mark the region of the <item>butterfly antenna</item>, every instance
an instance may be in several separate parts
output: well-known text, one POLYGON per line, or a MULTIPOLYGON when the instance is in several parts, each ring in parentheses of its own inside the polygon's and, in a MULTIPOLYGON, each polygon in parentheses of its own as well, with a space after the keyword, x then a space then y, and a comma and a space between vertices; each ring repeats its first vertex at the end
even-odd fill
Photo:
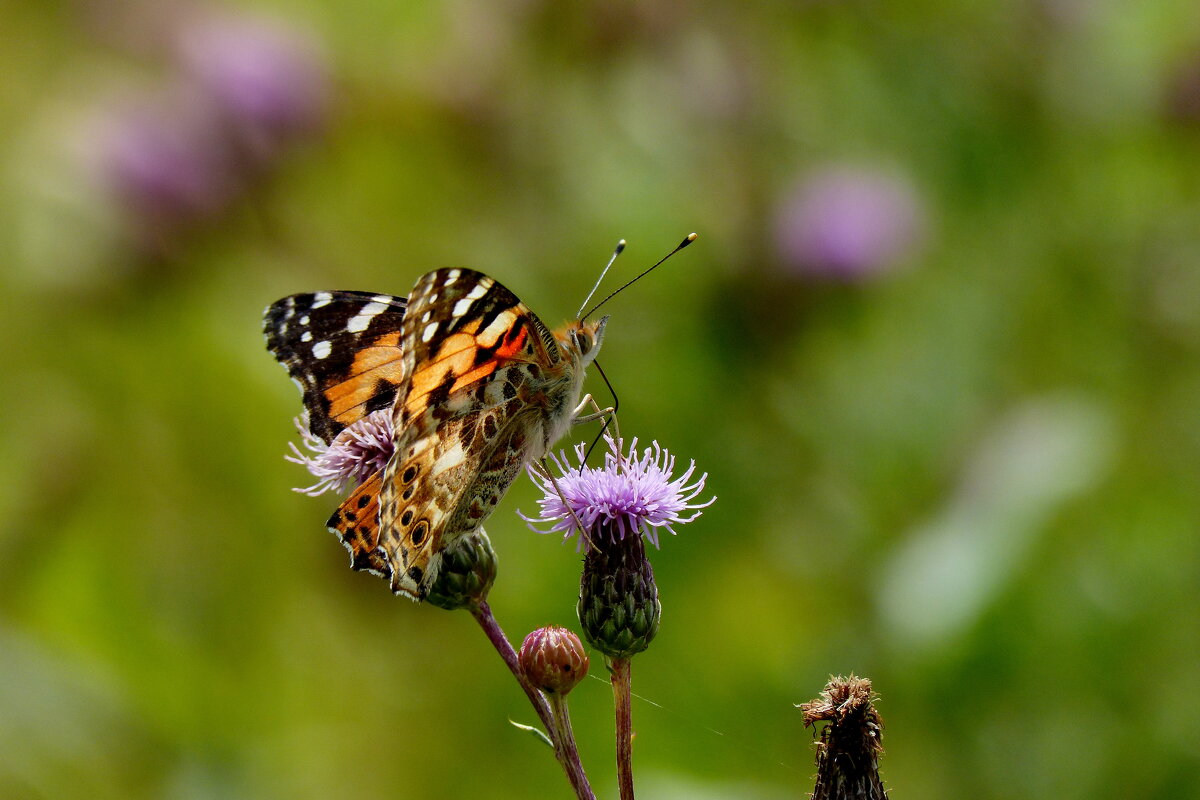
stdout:
POLYGON ((619 404, 619 399, 612 385, 597 360, 593 359, 592 364, 603 379, 613 399, 610 413, 606 417, 604 424, 595 438, 585 452, 581 465, 581 473, 591 453, 602 438, 615 418, 619 404))
MULTIPOLYGON (((594 306, 585 314, 579 317, 579 321, 583 321, 616 295, 655 269, 676 253, 690 244, 697 238, 697 234, 693 232, 683 239, 684 240, 669 253, 653 265, 614 291, 594 306)), ((622 248, 619 246, 618 252, 622 248)))
POLYGON ((577 319, 592 298, 612 265, 625 248, 626 244, 625 240, 621 239, 614 250, 607 264, 602 271, 594 286, 581 305, 577 315, 577 319))

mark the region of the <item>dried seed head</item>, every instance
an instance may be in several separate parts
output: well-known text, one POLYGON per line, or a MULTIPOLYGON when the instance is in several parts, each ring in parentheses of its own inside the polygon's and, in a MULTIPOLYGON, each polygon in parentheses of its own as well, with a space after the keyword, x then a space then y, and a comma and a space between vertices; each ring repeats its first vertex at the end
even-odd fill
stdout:
POLYGON ((872 704, 875 699, 869 680, 852 676, 831 678, 819 698, 801 705, 805 727, 825 721, 816 746, 817 780, 810 800, 886 800, 887 794, 879 774, 878 761, 882 751, 882 720, 872 704))

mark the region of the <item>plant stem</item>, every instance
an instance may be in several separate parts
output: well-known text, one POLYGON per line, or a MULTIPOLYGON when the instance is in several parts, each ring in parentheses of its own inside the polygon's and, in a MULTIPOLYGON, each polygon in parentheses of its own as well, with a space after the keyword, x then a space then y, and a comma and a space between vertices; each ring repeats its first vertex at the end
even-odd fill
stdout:
POLYGON ((615 714, 617 775, 621 800, 634 800, 633 778, 631 760, 632 723, 631 718, 631 660, 627 658, 615 658, 610 660, 611 682, 613 690, 615 714))
MULTIPOLYGON (((562 751, 559 755, 559 761, 565 765, 571 760, 575 763, 579 764, 578 753, 568 712, 566 696, 561 694, 552 693, 548 695, 549 703, 553 713, 557 729, 555 738, 556 748, 562 751)), ((586 778, 580 765, 578 773, 582 786, 590 796, 591 790, 587 785, 586 778)), ((572 772, 568 769, 568 776, 579 795, 581 787, 576 785, 572 772)))
POLYGON ((498 624, 486 601, 481 601, 470 609, 472 614, 521 686, 545 727, 554 745, 555 754, 563 768, 579 800, 596 800, 594 793, 589 785, 581 763, 576 745, 565 710, 565 702, 563 709, 563 727, 556 723, 556 717, 544 695, 529 682, 520 668, 516 652, 498 624))

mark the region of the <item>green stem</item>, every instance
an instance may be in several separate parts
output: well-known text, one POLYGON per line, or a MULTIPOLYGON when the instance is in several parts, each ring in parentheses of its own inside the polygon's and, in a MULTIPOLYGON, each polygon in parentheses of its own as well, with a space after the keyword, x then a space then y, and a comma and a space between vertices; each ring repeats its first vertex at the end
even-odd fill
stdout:
POLYGON ((621 800, 634 800, 633 778, 631 760, 632 723, 631 718, 631 662, 629 658, 615 658, 610 660, 611 682, 613 690, 615 714, 617 775, 621 800))
MULTIPOLYGON (((566 719, 565 736, 556 720, 556 715, 544 695, 529 682, 520 668, 517 654, 495 619, 486 601, 480 601, 478 605, 470 607, 470 611, 508 667, 527 696, 549 734, 554 747, 556 757, 562 766, 579 800, 596 800, 594 793, 589 785, 581 763, 569 722, 566 719)), ((563 717, 566 718, 564 702, 563 717)))

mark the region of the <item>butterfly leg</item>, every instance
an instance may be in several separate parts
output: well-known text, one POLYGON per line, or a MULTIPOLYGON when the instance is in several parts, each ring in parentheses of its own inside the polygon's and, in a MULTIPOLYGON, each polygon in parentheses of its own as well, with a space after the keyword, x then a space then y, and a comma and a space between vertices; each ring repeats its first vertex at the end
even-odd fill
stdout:
MULTIPOLYGON (((604 423, 599 433, 588 447, 584 457, 585 462, 598 442, 602 439, 611 426, 612 434, 616 441, 621 441, 615 407, 600 408, 598 402, 588 393, 574 411, 573 425, 603 419, 604 423), (593 410, 586 414, 581 414, 589 405, 593 410)), ((620 452, 617 458, 621 458, 620 452)))
POLYGON ((601 419, 614 414, 616 409, 612 407, 600 408, 598 404, 590 393, 584 396, 579 404, 573 411, 572 424, 577 425, 601 419), (582 413, 590 406, 594 410, 590 413, 582 413))

